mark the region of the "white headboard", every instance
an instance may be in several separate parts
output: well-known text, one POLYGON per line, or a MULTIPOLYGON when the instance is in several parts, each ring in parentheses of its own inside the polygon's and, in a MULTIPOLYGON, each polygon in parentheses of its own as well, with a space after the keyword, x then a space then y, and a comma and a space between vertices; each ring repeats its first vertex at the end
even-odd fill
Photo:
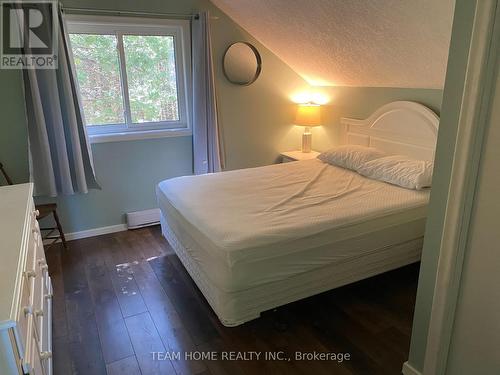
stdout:
POLYGON ((401 154, 424 160, 434 160, 435 149, 439 122, 439 117, 430 109, 416 102, 404 101, 396 101, 383 106, 366 119, 362 120, 346 118, 341 118, 342 130, 342 144, 354 144, 375 147, 391 154, 401 154))

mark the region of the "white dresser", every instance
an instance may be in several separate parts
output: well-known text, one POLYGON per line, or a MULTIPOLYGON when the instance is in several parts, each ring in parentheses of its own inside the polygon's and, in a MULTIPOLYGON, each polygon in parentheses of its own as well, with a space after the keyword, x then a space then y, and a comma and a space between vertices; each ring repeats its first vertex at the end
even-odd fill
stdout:
POLYGON ((39 375, 52 375, 52 288, 44 253, 42 241, 32 196, 33 184, 21 184, 12 186, 0 187, 0 355, 0 375, 24 374, 39 375))

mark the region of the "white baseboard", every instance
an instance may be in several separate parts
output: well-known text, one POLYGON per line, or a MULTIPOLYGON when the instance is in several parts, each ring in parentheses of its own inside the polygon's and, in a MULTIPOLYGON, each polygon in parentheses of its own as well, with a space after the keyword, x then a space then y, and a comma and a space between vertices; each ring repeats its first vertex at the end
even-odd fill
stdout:
POLYGON ((127 230, 127 224, 119 224, 110 226, 95 228, 87 230, 76 232, 69 233, 65 234, 66 240, 71 241, 69 240, 74 240, 106 234, 118 232, 127 230))
POLYGON ((420 372, 413 367, 407 362, 404 362, 402 370, 403 375, 422 375, 420 372))

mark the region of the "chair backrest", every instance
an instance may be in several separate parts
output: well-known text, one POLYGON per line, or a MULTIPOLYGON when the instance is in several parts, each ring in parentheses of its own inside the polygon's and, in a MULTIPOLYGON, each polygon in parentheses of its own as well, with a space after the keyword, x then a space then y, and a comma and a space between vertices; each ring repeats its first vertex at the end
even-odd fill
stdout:
POLYGON ((12 180, 5 170, 3 165, 0 161, 0 170, 6 181, 8 185, 12 185, 14 184, 12 180))

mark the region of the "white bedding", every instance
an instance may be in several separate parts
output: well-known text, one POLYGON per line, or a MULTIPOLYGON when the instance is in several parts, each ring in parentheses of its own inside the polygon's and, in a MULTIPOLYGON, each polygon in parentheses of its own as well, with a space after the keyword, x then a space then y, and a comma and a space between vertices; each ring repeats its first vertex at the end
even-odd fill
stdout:
POLYGON ((231 268, 239 262, 256 262, 304 250, 304 244, 298 244, 298 240, 306 238, 316 247, 355 236, 363 230, 359 226, 366 222, 374 231, 404 223, 418 221, 417 229, 408 234, 412 239, 423 235, 425 212, 430 192, 410 190, 366 178, 352 171, 330 165, 314 159, 305 161, 198 176, 179 177, 161 182, 157 190, 160 207, 167 218, 174 208, 193 240, 199 243, 211 258, 217 258, 231 268), (386 220, 372 220, 381 218, 386 220))

